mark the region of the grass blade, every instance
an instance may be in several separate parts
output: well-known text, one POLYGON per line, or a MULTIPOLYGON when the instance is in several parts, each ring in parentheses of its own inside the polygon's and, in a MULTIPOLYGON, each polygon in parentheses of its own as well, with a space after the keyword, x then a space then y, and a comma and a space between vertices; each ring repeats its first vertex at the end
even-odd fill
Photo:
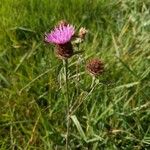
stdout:
POLYGON ((74 116, 71 116, 71 118, 77 128, 77 129, 79 133, 85 142, 86 140, 87 142, 87 139, 83 130, 80 124, 80 123, 77 118, 76 115, 72 115, 74 116))

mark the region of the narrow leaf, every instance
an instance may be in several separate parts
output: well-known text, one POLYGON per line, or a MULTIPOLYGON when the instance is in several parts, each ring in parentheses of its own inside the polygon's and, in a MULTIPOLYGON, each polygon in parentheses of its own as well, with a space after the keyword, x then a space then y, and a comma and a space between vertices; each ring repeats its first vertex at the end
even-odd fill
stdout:
POLYGON ((80 124, 80 123, 75 115, 72 115, 71 118, 74 123, 76 126, 79 133, 85 142, 86 141, 87 141, 85 134, 80 124))

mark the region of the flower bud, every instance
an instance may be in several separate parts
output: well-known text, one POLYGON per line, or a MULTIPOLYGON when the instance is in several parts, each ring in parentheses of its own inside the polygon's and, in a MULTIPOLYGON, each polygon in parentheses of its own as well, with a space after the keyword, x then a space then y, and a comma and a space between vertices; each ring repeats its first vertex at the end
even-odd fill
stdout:
POLYGON ((87 71, 92 75, 97 76, 102 74, 104 70, 104 65, 101 60, 100 60, 96 58, 92 59, 91 60, 87 62, 86 67, 87 71))
POLYGON ((88 32, 89 31, 85 29, 87 28, 81 27, 79 31, 79 32, 78 36, 82 39, 84 39, 86 35, 88 32))

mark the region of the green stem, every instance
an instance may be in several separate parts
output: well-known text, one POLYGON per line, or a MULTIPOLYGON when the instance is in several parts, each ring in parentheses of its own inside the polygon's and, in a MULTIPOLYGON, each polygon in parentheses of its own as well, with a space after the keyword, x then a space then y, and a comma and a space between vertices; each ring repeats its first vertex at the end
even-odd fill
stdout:
MULTIPOLYGON (((79 59, 80 55, 79 57, 80 54, 77 54, 78 59, 77 60, 76 72, 77 76, 77 79, 76 82, 77 80, 76 85, 77 90, 76 88, 77 92, 77 95, 79 95, 79 84, 80 78, 79 74, 80 70, 80 61, 79 63, 80 59, 79 61, 80 57, 79 59)), ((79 43, 77 46, 79 52, 79 43)))
POLYGON ((70 121, 69 106, 69 95, 68 90, 69 92, 68 83, 68 60, 67 59, 63 61, 64 65, 65 80, 65 94, 67 106, 67 110, 66 117, 67 121, 66 126, 67 126, 66 137, 66 150, 68 150, 69 142, 69 133, 70 121))
POLYGON ((92 81, 90 89, 91 88, 92 89, 95 83, 96 78, 94 77, 96 76, 92 76, 92 81))
POLYGON ((65 81, 65 87, 66 91, 65 89, 65 95, 67 103, 67 109, 69 106, 69 100, 68 87, 68 60, 66 60, 68 59, 64 60, 64 67, 65 81))

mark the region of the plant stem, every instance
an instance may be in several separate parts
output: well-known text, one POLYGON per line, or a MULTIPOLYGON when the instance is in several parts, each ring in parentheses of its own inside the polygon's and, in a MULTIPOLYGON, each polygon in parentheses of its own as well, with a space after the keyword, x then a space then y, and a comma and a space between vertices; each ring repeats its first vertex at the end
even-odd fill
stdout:
POLYGON ((67 108, 66 117, 67 121, 66 126, 67 126, 66 137, 66 150, 68 150, 69 142, 69 132, 70 120, 69 105, 69 95, 68 90, 69 92, 68 85, 68 60, 66 59, 67 60, 63 60, 64 66, 65 80, 65 95, 67 104, 67 108))
MULTIPOLYGON (((77 95, 79 95, 79 84, 80 78, 79 74, 80 68, 80 54, 77 54, 78 59, 77 60, 76 70, 77 78, 76 82, 77 80, 76 85, 76 89, 77 87, 76 92, 77 90, 77 95)), ((77 47, 79 52, 79 48, 80 48, 78 43, 77 47)))
POLYGON ((94 77, 96 76, 92 76, 92 81, 90 89, 91 88, 92 89, 95 83, 96 78, 94 77))

